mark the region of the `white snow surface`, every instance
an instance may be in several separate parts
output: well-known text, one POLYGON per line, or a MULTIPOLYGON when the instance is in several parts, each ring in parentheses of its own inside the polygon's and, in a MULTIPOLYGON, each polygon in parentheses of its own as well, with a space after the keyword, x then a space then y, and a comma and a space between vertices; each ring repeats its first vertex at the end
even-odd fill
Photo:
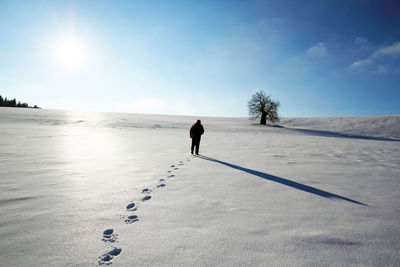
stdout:
POLYGON ((261 126, 245 118, 201 118, 205 131, 201 142, 199 158, 190 155, 189 129, 198 117, 105 113, 90 113, 66 111, 0 108, 0 266, 91 266, 111 264, 117 266, 400 266, 400 116, 337 118, 288 118, 281 121, 282 127, 261 126))

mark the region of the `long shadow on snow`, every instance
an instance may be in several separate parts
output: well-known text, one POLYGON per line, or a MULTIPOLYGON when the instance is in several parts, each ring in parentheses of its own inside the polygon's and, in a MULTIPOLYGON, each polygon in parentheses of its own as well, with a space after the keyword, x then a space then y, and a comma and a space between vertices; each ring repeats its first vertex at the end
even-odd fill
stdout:
POLYGON ((382 141, 390 141, 399 142, 400 140, 398 139, 379 137, 368 136, 349 134, 345 133, 337 132, 322 130, 305 129, 301 128, 292 128, 281 126, 280 127, 288 130, 300 132, 306 134, 317 136, 328 137, 342 138, 359 139, 369 140, 382 141))
POLYGON ((333 199, 339 199, 354 203, 360 205, 369 206, 361 202, 354 200, 338 195, 322 190, 296 182, 288 179, 282 178, 265 173, 250 169, 222 161, 202 155, 198 155, 197 157, 202 159, 211 161, 242 171, 259 177, 265 179, 291 187, 313 194, 323 197, 333 199))

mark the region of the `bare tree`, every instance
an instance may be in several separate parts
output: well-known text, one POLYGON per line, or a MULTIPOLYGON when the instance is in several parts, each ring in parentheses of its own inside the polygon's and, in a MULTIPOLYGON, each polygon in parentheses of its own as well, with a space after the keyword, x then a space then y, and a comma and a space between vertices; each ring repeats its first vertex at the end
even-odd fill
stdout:
POLYGON ((252 119, 256 119, 260 118, 260 125, 266 125, 266 120, 273 122, 279 121, 278 110, 280 104, 279 101, 273 101, 270 96, 266 96, 263 90, 255 93, 252 97, 250 101, 248 101, 249 114, 252 119))

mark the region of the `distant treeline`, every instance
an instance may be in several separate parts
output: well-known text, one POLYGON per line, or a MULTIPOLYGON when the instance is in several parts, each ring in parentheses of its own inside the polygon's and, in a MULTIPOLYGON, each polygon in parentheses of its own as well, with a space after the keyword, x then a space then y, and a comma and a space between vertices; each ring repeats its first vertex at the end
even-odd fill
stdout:
POLYGON ((11 107, 29 108, 41 108, 36 105, 32 106, 34 107, 28 105, 28 103, 22 103, 19 101, 17 102, 15 98, 11 100, 7 99, 7 97, 3 99, 3 98, 0 94, 0 106, 11 107))

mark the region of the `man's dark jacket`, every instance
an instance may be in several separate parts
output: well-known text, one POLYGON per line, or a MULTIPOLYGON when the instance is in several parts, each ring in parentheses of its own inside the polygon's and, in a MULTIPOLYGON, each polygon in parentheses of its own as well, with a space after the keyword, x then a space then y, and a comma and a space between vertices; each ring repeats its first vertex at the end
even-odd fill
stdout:
POLYGON ((190 138, 196 139, 200 139, 201 135, 204 133, 204 129, 200 122, 197 122, 191 127, 190 132, 190 138))

